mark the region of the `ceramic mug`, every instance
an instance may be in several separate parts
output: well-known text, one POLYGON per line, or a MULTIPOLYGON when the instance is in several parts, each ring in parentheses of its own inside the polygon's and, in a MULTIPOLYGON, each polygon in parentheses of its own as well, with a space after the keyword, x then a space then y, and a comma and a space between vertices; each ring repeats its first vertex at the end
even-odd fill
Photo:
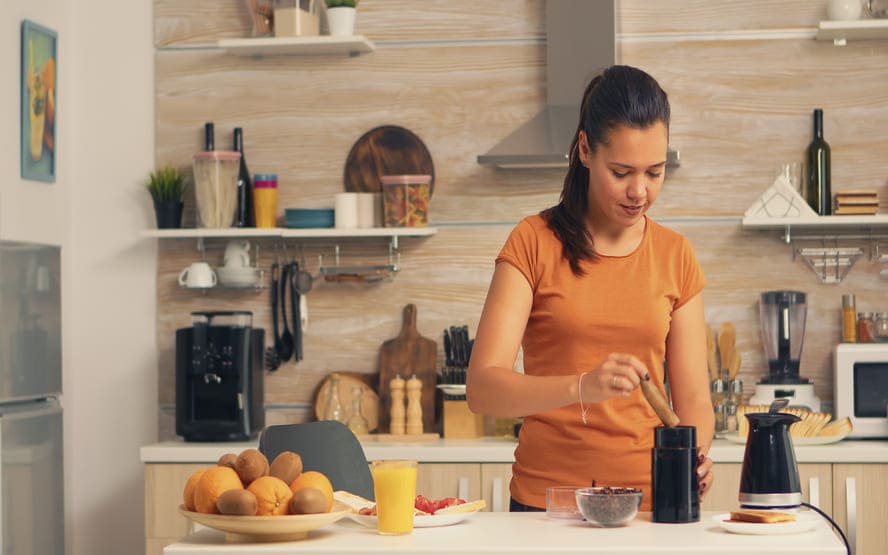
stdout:
POLYGON ((181 272, 178 279, 179 285, 190 288, 208 288, 217 285, 217 278, 216 274, 208 263, 202 262, 195 262, 181 272))
POLYGON ((224 265, 228 268, 244 268, 250 266, 249 252, 251 244, 247 241, 230 241, 226 247, 224 257, 224 265))

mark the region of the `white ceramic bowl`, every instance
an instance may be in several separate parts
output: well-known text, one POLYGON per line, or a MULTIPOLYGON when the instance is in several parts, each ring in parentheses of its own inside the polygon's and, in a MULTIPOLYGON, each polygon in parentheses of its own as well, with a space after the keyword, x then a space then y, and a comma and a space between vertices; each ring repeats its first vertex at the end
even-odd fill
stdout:
POLYGON ((222 266, 217 269, 217 276, 220 284, 231 286, 243 286, 243 287, 256 285, 259 272, 257 268, 249 267, 228 267, 222 266))

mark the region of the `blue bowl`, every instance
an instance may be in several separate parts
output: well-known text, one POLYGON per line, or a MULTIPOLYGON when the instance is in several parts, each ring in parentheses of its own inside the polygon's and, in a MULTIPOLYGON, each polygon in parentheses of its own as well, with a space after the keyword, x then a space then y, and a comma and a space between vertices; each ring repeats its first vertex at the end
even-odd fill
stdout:
POLYGON ((333 208, 289 208, 285 210, 285 225, 290 228, 333 228, 335 220, 333 208))

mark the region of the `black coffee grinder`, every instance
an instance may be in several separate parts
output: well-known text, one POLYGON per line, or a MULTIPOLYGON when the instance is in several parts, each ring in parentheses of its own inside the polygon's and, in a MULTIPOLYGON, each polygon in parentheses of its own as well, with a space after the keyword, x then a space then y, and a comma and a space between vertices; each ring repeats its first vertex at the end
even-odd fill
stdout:
POLYGON ((654 429, 655 446, 652 450, 652 521, 664 523, 684 523, 700 521, 699 481, 696 471, 697 465, 697 451, 696 430, 695 426, 679 426, 669 427, 661 426, 654 429))
POLYGON ((252 328, 252 313, 247 311, 192 312, 192 326, 176 330, 176 433, 188 441, 242 441, 256 436, 264 427, 264 393, 262 356, 265 330, 252 328))

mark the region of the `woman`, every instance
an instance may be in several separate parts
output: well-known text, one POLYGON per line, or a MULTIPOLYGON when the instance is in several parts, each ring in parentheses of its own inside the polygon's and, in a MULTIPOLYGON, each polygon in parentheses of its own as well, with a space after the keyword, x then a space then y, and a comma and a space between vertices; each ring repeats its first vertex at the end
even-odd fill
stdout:
POLYGON ((683 424, 696 426, 701 459, 697 468, 702 496, 713 482, 708 452, 715 422, 709 394, 702 290, 706 282, 690 243, 683 236, 656 223, 646 216, 664 182, 670 113, 667 96, 652 77, 637 68, 613 65, 592 80, 583 95, 579 125, 571 146, 568 170, 558 205, 523 219, 514 229, 500 252, 477 332, 468 373, 467 398, 472 412, 503 416, 524 416, 513 468, 511 511, 544 509, 546 487, 558 485, 603 485, 636 487, 644 490, 642 510, 651 510, 650 469, 653 429, 661 423, 637 387, 646 376, 664 393, 664 360, 668 361, 668 381, 674 409, 683 424), (513 371, 519 346, 523 346, 524 374, 513 371))

